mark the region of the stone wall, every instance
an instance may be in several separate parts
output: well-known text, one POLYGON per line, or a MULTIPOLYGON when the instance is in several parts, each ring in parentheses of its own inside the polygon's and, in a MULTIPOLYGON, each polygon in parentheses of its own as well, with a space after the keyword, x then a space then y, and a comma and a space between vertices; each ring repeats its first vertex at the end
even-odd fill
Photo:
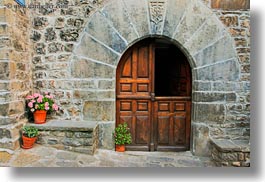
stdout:
POLYGON ((50 3, 57 6, 36 9, 32 10, 31 20, 33 28, 31 32, 31 40, 34 44, 33 71, 34 91, 45 90, 55 93, 62 108, 61 114, 52 117, 79 121, 100 122, 100 145, 108 148, 112 148, 111 135, 115 122, 115 81, 116 67, 123 52, 130 45, 143 37, 157 34, 166 36, 178 41, 189 56, 191 65, 193 69, 193 112, 192 116, 193 140, 193 149, 197 155, 210 155, 209 138, 249 139, 250 121, 250 38, 249 15, 249 1, 234 0, 231 5, 231 1, 203 0, 208 9, 204 8, 199 1, 191 0, 184 1, 178 0, 174 1, 168 0, 166 8, 162 2, 160 15, 150 15, 151 10, 147 1, 116 1, 112 3, 97 0, 77 1, 42 1, 50 3), (219 25, 212 13, 216 15, 224 25, 219 25), (179 7, 179 11, 173 9, 179 7), (237 70, 239 66, 242 70, 237 70))
POLYGON ((31 66, 32 52, 31 42, 29 38, 29 33, 31 28, 31 24, 29 18, 29 11, 22 8, 16 8, 17 4, 13 1, 9 0, 2 0, 0 3, 0 159, 1 161, 3 156, 9 155, 6 153, 12 154, 12 151, 17 149, 19 146, 19 137, 20 139, 19 131, 22 125, 27 121, 24 115, 25 107, 24 98, 32 89, 32 70, 31 66))
POLYGON ((234 40, 235 45, 234 45, 238 55, 239 61, 241 68, 241 73, 239 82, 235 83, 231 83, 227 84, 219 83, 212 85, 212 89, 217 91, 225 87, 227 91, 233 91, 236 95, 236 102, 231 103, 227 103, 225 106, 226 114, 225 123, 221 124, 219 129, 212 128, 211 130, 213 138, 228 138, 236 140, 249 140, 250 134, 250 42, 251 44, 250 35, 250 0, 236 0, 228 1, 212 0, 209 4, 222 22, 227 28, 227 30, 231 35, 234 40))
POLYGON ((0 32, 1 39, 0 68, 0 148, 10 151, 18 148, 18 131, 24 122, 24 99, 34 86, 33 91, 49 91, 54 93, 62 109, 60 113, 51 117, 53 118, 77 121, 99 122, 99 130, 100 146, 107 148, 113 148, 113 143, 111 135, 115 124, 115 89, 116 67, 121 56, 128 47, 144 37, 155 36, 163 36, 169 38, 180 47, 188 57, 192 68, 193 78, 192 151, 197 155, 210 155, 210 138, 221 139, 248 140, 250 133, 250 44, 249 1, 237 0, 230 1, 210 0, 162 0, 158 3, 153 1, 127 0, 87 0, 83 1, 73 0, 46 0, 40 1, 32 0, 26 3, 31 9, 15 8, 8 8, 3 5, 12 1, 1 1, 0 14, 1 27, 0 32))

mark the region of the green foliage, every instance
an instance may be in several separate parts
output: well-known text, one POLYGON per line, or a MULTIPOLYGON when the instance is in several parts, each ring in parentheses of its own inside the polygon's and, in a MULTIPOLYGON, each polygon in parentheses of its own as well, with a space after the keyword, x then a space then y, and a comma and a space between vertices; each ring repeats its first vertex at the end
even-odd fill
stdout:
POLYGON ((130 129, 128 127, 127 123, 122 123, 124 124, 119 124, 115 129, 115 131, 113 135, 114 136, 115 144, 120 145, 127 144, 131 144, 132 140, 131 133, 130 134, 130 129))
POLYGON ((38 136, 38 129, 36 127, 32 126, 24 126, 22 129, 23 135, 30 138, 34 138, 34 137, 38 136))

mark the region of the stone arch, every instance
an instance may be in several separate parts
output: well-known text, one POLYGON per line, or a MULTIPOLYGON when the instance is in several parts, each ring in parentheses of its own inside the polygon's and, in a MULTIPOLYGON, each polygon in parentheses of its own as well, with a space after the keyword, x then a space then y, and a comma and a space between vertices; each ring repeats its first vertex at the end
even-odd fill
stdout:
MULTIPOLYGON (((159 36, 166 37, 172 40, 176 45, 182 49, 189 59, 193 74, 193 112, 192 116, 193 132, 194 136, 192 150, 198 155, 209 152, 204 149, 208 144, 208 140, 203 135, 209 132, 205 124, 210 122, 219 123, 223 122, 225 117, 225 106, 221 104, 200 104, 205 101, 205 96, 199 91, 205 91, 205 87, 210 90, 211 85, 215 83, 236 82, 240 76, 240 69, 237 56, 233 42, 227 30, 214 13, 199 0, 139 0, 112 0, 101 9, 95 12, 89 19, 82 36, 74 51, 74 55, 71 63, 75 71, 71 71, 74 78, 87 78, 106 79, 115 84, 115 79, 116 67, 122 55, 126 49, 138 41, 146 37, 159 36), (212 110, 213 115, 207 116, 201 116, 202 113, 196 109, 202 107, 206 110, 212 110), (91 67, 90 72, 84 71, 91 67)), ((97 95, 87 99, 99 105, 103 102, 108 102, 110 110, 109 114, 99 117, 96 113, 107 108, 96 109, 99 111, 91 112, 89 110, 87 116, 84 110, 84 119, 92 121, 108 121, 112 122, 112 127, 115 120, 115 109, 111 109, 111 107, 115 108, 115 90, 106 98, 97 95), (88 116, 91 114, 95 116, 88 116)), ((105 130, 106 134, 102 134, 103 138, 109 134, 105 130)))

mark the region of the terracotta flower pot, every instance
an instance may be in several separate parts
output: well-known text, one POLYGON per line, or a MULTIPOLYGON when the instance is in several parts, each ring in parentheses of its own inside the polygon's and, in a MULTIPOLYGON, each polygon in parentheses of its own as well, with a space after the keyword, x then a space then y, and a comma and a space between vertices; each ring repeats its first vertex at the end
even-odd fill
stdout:
POLYGON ((22 135, 22 139, 23 143, 22 148, 27 149, 28 149, 32 148, 37 139, 37 137, 31 138, 25 137, 27 136, 22 135))
POLYGON ((37 124, 42 124, 46 122, 47 111, 43 110, 36 110, 33 114, 34 119, 34 123, 37 124))
POLYGON ((125 145, 115 145, 115 148, 117 152, 124 152, 125 150, 125 145))

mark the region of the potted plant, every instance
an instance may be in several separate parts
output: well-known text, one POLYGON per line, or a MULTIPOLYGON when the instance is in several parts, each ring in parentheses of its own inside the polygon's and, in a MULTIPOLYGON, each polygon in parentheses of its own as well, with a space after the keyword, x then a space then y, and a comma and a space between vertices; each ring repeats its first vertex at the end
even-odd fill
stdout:
POLYGON ((34 144, 37 139, 38 133, 38 129, 36 127, 32 126, 24 126, 22 129, 22 142, 23 140, 22 148, 27 149, 28 149, 32 148, 34 144))
POLYGON ((131 135, 130 130, 128 127, 127 123, 121 123, 123 124, 119 124, 115 129, 114 135, 112 136, 114 136, 115 144, 115 150, 119 152, 124 152, 125 150, 125 144, 130 144, 132 143, 132 139, 131 135))
POLYGON ((42 124, 46 122, 47 112, 49 113, 53 111, 58 111, 59 109, 59 108, 57 104, 55 104, 53 95, 47 92, 46 91, 43 95, 38 93, 34 93, 33 95, 28 95, 26 98, 26 100, 28 112, 32 112, 33 113, 34 123, 37 124, 42 124))

